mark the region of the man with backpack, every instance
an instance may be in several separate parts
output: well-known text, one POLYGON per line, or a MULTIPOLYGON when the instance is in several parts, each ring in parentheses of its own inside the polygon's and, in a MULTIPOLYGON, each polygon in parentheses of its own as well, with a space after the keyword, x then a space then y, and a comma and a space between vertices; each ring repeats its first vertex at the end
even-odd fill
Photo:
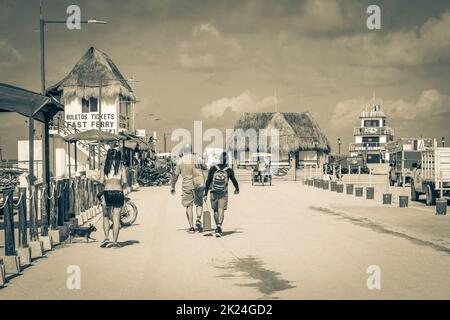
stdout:
POLYGON ((197 214, 196 227, 198 232, 203 232, 203 227, 201 221, 203 209, 204 185, 203 170, 206 170, 207 168, 203 161, 199 156, 192 153, 192 148, 190 144, 183 145, 183 155, 176 165, 172 180, 171 193, 175 195, 175 186, 180 174, 182 177, 182 204, 186 209, 186 214, 189 225, 188 233, 194 233, 195 229, 193 223, 193 207, 196 206, 196 216, 197 214))
POLYGON ((228 166, 227 161, 227 152, 222 152, 221 159, 219 164, 211 167, 209 170, 207 180, 205 186, 205 199, 206 199, 209 189, 211 189, 210 199, 212 208, 214 212, 214 218, 216 225, 215 233, 216 237, 221 237, 222 233, 222 226, 224 218, 224 211, 227 210, 228 194, 228 181, 231 180, 235 188, 235 194, 239 194, 239 186, 234 174, 233 169, 228 166))

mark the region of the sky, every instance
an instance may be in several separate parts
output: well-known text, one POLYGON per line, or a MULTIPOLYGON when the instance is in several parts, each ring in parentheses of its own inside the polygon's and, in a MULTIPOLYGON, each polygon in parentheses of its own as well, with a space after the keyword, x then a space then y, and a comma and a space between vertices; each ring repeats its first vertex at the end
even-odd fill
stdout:
MULTIPOLYGON (((396 137, 446 137, 450 144, 450 1, 398 0, 394 1, 270 0, 224 0, 106 1, 48 0, 43 2, 45 19, 66 20, 66 8, 73 3, 80 7, 82 19, 95 18, 108 21, 107 25, 82 25, 81 30, 70 30, 63 25, 48 25, 46 29, 46 68, 47 86, 54 84, 65 76, 91 45, 109 54, 125 77, 132 77, 139 81, 133 84, 137 98, 137 127, 162 134, 182 127, 192 131, 194 119, 203 121, 203 131, 209 128, 230 129, 242 113, 275 111, 275 104, 281 112, 310 112, 329 139, 333 151, 337 151, 337 137, 342 138, 344 151, 352 140, 353 128, 358 126, 359 112, 371 104, 374 95, 388 116, 388 125, 394 128, 396 137), (374 4, 381 8, 381 30, 368 30, 366 23, 368 6, 374 4), (149 114, 155 114, 161 121, 153 121, 149 114)), ((39 0, 0 0, 0 82, 16 85, 35 91, 40 91, 39 38, 39 0)), ((0 113, 0 144, 3 149, 3 158, 17 158, 17 140, 28 138, 25 118, 12 114, 0 113)))

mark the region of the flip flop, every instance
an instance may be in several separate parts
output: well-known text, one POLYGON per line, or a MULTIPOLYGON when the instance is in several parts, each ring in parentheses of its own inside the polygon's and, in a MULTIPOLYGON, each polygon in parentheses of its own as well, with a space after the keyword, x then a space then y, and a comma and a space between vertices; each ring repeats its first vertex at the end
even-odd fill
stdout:
POLYGON ((110 242, 110 240, 105 239, 105 241, 104 239, 100 245, 101 248, 106 248, 110 242))

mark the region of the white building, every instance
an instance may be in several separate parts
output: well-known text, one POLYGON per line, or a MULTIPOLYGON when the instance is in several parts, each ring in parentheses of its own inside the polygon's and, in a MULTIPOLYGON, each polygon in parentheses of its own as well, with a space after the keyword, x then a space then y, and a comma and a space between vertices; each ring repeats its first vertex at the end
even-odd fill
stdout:
POLYGON ((363 158, 367 160, 367 163, 383 163, 388 160, 386 152, 386 143, 393 141, 394 137, 394 130, 386 125, 386 116, 379 105, 374 105, 372 110, 368 111, 365 110, 360 113, 360 126, 355 128, 354 131, 355 142, 349 145, 349 151, 351 156, 363 156, 363 158))
POLYGON ((73 144, 69 153, 67 142, 62 141, 63 136, 80 131, 95 129, 117 133, 121 132, 130 133, 135 133, 135 104, 136 100, 131 86, 108 55, 91 46, 75 65, 68 75, 47 90, 51 94, 60 100, 65 106, 65 111, 57 116, 52 129, 53 157, 53 170, 56 175, 56 163, 64 163, 66 176, 69 170, 68 165, 68 155, 70 154, 71 169, 72 173, 76 170, 84 170, 99 166, 95 163, 98 159, 97 153, 99 148, 96 144, 85 141, 77 144, 77 162, 76 167, 74 157, 75 152, 73 144), (66 150, 61 154, 67 155, 61 157, 60 149, 66 150))
POLYGON ((57 125, 64 125, 70 129, 85 130, 102 128, 102 130, 117 133, 123 131, 134 133, 135 128, 134 125, 135 99, 132 88, 128 82, 122 75, 117 67, 108 55, 93 47, 91 47, 76 64, 67 76, 55 85, 50 88, 49 92, 60 98, 60 100, 65 106, 63 122, 57 125))

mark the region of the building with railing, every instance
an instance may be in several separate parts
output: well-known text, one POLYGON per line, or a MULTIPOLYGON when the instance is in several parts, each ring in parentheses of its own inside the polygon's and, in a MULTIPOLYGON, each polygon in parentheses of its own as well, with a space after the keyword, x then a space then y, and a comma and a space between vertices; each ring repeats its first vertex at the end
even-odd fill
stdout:
POLYGON ((379 105, 374 105, 372 110, 369 111, 365 110, 360 113, 360 126, 355 128, 354 129, 354 135, 355 141, 349 145, 349 151, 351 156, 363 156, 367 163, 383 163, 387 160, 386 147, 386 143, 393 141, 394 137, 394 130, 386 125, 386 115, 381 109, 379 105))
POLYGON ((89 130, 96 129, 113 133, 135 133, 135 111, 136 99, 129 80, 124 77, 110 57, 105 53, 91 46, 73 68, 63 79, 48 89, 48 93, 55 97, 65 105, 64 113, 55 118, 51 129, 53 148, 54 173, 57 177, 68 171, 68 163, 78 170, 97 168, 99 159, 103 157, 106 152, 104 145, 86 141, 80 141, 76 146, 68 144, 61 138, 67 135, 89 130), (77 151, 78 163, 72 158, 77 151))

